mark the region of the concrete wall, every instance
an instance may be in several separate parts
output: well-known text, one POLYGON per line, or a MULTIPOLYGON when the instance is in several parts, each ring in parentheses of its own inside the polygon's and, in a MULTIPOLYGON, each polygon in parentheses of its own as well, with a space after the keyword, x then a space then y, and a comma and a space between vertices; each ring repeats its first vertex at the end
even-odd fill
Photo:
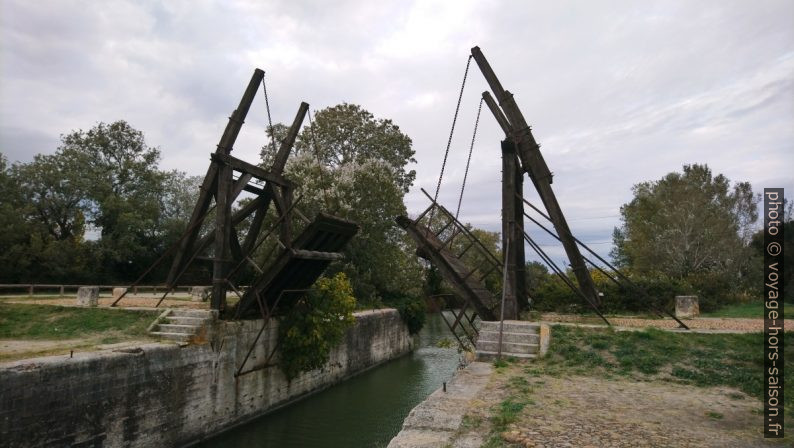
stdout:
MULTIPOLYGON (((376 310, 356 314, 357 324, 349 330, 344 342, 332 351, 329 363, 322 369, 306 373, 288 383, 279 368, 270 368, 234 378, 234 374, 261 325, 261 321, 223 322, 216 326, 211 344, 184 346, 153 344, 142 346, 136 353, 106 352, 44 358, 0 364, 0 446, 145 447, 186 445, 248 420, 331 385, 380 363, 410 352, 411 339, 396 310, 376 310)), ((275 342, 275 324, 265 333, 247 367, 263 362, 275 342)))

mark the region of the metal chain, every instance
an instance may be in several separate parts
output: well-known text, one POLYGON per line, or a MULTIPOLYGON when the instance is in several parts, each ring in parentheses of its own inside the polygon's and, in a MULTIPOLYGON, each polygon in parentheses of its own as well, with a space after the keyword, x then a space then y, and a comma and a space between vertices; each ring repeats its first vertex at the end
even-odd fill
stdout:
POLYGON ((455 216, 457 220, 459 215, 463 196, 466 184, 467 178, 468 173, 474 145, 477 133, 480 116, 484 99, 481 97, 479 104, 472 137, 466 166, 463 180, 460 191, 459 199, 455 216))
MULTIPOLYGON (((459 95, 447 144, 438 181, 434 197, 434 203, 437 202, 440 189, 449 153, 458 115, 469 69, 472 56, 469 55, 466 66, 462 83, 461 84, 459 95)), ((430 214, 428 225, 432 223, 433 216, 435 209, 434 207, 430 214)))
POLYGON ((319 179, 321 184, 326 205, 326 207, 330 209, 330 205, 328 193, 325 184, 323 177, 323 169, 314 131, 313 128, 313 124, 312 115, 310 110, 308 110, 309 127, 309 131, 311 135, 311 142, 313 149, 317 162, 319 174, 319 179))
POLYGON ((263 75, 262 82, 267 113, 268 123, 270 133, 271 141, 271 145, 274 156, 275 156, 276 152, 275 136, 274 133, 272 122, 268 96, 266 86, 264 74, 263 75))

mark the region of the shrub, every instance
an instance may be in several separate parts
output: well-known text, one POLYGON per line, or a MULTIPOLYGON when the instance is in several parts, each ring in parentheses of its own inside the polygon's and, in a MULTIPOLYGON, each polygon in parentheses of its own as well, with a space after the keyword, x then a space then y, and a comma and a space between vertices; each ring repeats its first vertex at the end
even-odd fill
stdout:
POLYGON ((341 342, 348 328, 356 322, 352 314, 356 306, 350 282, 344 273, 339 273, 330 278, 320 278, 302 300, 282 317, 279 328, 280 352, 281 358, 280 366, 289 381, 300 373, 322 367, 329 360, 330 350, 341 342))

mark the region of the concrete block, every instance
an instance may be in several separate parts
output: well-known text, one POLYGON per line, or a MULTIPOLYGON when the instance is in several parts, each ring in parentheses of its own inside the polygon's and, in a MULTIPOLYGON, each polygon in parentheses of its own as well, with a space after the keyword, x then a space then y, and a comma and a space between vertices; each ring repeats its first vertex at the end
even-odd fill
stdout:
POLYGON ((675 314, 678 319, 689 319, 697 317, 699 314, 699 305, 697 296, 676 296, 675 301, 675 314))
POLYGON ((117 288, 113 288, 112 294, 114 301, 118 299, 120 297, 125 293, 127 292, 127 288, 119 287, 117 288))
POLYGON ((209 298, 212 291, 211 287, 207 286, 195 286, 190 289, 191 300, 195 302, 206 302, 209 298))
POLYGON ((79 287, 77 294, 77 306, 83 306, 94 307, 98 306, 99 290, 99 286, 90 286, 88 287, 79 287))
POLYGON ((539 339, 539 354, 541 357, 546 355, 548 351, 549 346, 550 342, 551 334, 550 326, 547 324, 540 324, 539 339))

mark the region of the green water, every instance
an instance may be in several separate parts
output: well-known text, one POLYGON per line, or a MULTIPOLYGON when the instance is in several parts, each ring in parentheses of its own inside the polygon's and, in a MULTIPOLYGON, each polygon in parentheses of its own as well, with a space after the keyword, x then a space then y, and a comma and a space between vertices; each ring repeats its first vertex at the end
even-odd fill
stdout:
POLYGON ((427 323, 419 335, 420 340, 418 348, 413 353, 382 365, 335 386, 258 419, 250 423, 221 434, 200 445, 204 448, 237 447, 302 447, 384 447, 399 431, 403 421, 411 409, 451 378, 458 365, 458 352, 453 348, 442 349, 435 346, 439 339, 450 336, 444 323, 439 315, 429 315, 427 323))

